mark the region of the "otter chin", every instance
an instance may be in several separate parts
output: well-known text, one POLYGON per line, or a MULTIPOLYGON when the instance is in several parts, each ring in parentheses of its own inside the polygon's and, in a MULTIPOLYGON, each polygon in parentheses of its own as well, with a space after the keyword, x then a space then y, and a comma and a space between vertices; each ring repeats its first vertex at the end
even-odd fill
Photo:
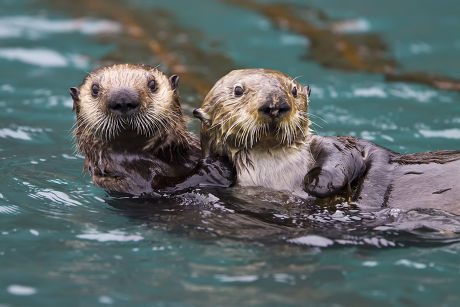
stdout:
POLYGON ((392 207, 407 210, 418 208, 436 208, 460 214, 460 151, 456 150, 406 154, 397 153, 368 141, 352 137, 325 137, 313 135, 309 128, 308 109, 310 90, 308 86, 303 87, 294 79, 278 71, 263 69, 244 69, 233 71, 221 78, 208 93, 201 107, 194 111, 194 116, 201 120, 201 146, 205 157, 214 155, 227 157, 236 168, 236 183, 243 186, 261 186, 278 190, 286 190, 301 196, 313 196, 321 198, 354 200, 361 209, 377 210, 383 207, 392 207))
POLYGON ((313 162, 309 144, 311 140, 311 133, 309 128, 308 109, 310 90, 308 86, 302 86, 294 79, 280 72, 266 69, 244 69, 232 71, 217 82, 206 96, 201 108, 195 110, 193 115, 202 121, 201 130, 201 139, 202 149, 205 156, 218 154, 227 157, 233 162, 237 173, 237 184, 244 186, 262 186, 274 189, 293 191, 303 195, 302 182, 305 175, 305 170, 310 168, 313 162))
POLYGON ((78 148, 85 156, 85 168, 91 175, 94 184, 109 190, 137 194, 149 193, 168 184, 176 178, 185 176, 196 166, 201 154, 198 139, 186 129, 185 120, 181 110, 177 88, 179 79, 175 74, 168 78, 164 73, 148 65, 118 64, 97 69, 86 76, 80 86, 69 88, 74 103, 73 108, 76 113, 76 124, 74 132, 78 148))

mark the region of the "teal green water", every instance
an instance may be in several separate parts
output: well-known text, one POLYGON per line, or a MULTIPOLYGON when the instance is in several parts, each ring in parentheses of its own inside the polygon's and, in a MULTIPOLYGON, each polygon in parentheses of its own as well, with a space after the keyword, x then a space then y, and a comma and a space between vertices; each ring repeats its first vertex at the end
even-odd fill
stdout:
MULTIPOLYGON (((0 175, 0 306, 124 305, 175 306, 278 306, 329 305, 360 306, 417 305, 458 306, 460 302, 460 218, 441 211, 412 211, 407 213, 386 209, 374 214, 365 214, 348 207, 340 207, 335 211, 306 207, 302 201, 291 196, 259 189, 197 190, 184 194, 150 199, 117 198, 92 185, 89 176, 83 173, 83 157, 75 152, 71 131, 74 120, 68 88, 79 84, 86 73, 101 63, 117 61, 133 61, 156 65, 162 62, 131 37, 122 20, 70 1, 11 0, 0 3, 0 175)), ((263 67, 279 69, 312 87, 311 115, 319 135, 352 135, 370 140, 397 151, 412 152, 445 149, 460 149, 460 94, 415 84, 385 82, 383 76, 324 68, 308 57, 310 40, 295 33, 275 27, 261 14, 217 1, 136 1, 115 1, 142 15, 138 19, 156 21, 156 13, 168 14, 166 21, 189 33, 171 37, 171 45, 193 72, 215 80, 220 77, 209 65, 239 67, 263 67), (232 64, 211 61, 206 55, 220 54, 232 64), (187 45, 203 51, 203 55, 191 52, 187 45)), ((460 79, 460 5, 454 0, 435 2, 429 0, 387 1, 298 1, 282 2, 298 8, 312 7, 337 20, 354 19, 352 31, 377 32, 387 44, 390 53, 406 71, 431 71, 460 79)), ((185 84, 181 84, 183 106, 187 114, 201 103, 199 95, 185 84)), ((151 28, 148 33, 160 37, 164 29, 151 28)), ((198 122, 192 121, 189 126, 197 133, 198 122)))

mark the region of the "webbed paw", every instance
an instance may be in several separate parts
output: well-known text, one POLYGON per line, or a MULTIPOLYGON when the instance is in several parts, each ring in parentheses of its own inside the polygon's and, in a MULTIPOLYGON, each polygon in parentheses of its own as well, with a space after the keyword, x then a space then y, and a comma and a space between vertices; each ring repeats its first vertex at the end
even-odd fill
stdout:
POLYGON ((336 195, 343 189, 347 182, 343 176, 338 176, 337 171, 333 172, 323 168, 319 167, 315 167, 308 172, 304 179, 304 185, 305 191, 311 195, 316 197, 323 198, 332 196, 336 195))

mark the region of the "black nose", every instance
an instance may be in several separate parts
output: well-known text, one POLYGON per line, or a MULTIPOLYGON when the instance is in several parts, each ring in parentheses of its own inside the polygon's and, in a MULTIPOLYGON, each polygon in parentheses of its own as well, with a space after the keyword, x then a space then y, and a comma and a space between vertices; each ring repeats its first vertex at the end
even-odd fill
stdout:
POLYGON ((139 107, 140 103, 139 96, 135 90, 128 88, 123 88, 114 91, 110 93, 106 103, 109 110, 113 113, 119 115, 129 115, 134 113, 139 107))
POLYGON ((265 103, 259 109, 260 113, 273 119, 280 118, 284 117, 290 110, 291 108, 289 104, 283 99, 276 101, 270 100, 265 103))

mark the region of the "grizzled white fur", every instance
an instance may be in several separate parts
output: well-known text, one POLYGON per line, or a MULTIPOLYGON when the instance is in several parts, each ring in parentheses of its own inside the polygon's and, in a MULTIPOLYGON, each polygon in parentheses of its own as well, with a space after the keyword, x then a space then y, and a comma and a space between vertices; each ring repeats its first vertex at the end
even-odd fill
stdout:
MULTIPOLYGON (((246 153, 246 159, 242 161, 235 161, 235 164, 238 176, 237 183, 242 186, 261 186, 277 190, 283 190, 293 192, 299 196, 307 196, 303 189, 303 180, 305 176, 314 164, 314 160, 310 151, 309 143, 304 143, 299 146, 292 146, 285 148, 279 148, 249 149, 246 153)), ((236 155, 232 154, 233 158, 236 155)))

